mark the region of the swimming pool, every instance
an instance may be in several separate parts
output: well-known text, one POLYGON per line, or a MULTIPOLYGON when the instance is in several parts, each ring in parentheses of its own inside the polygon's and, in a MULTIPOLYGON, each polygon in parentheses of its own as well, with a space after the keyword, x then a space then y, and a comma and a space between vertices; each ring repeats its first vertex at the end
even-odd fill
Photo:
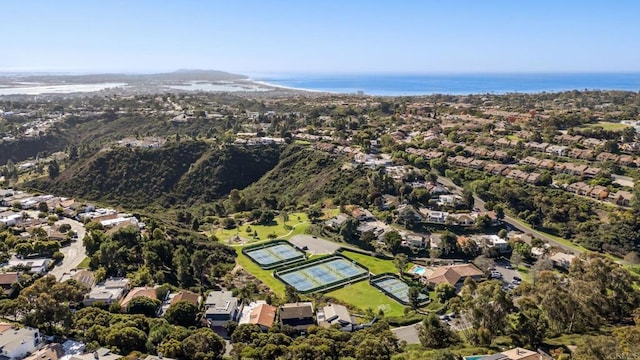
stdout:
POLYGON ((426 270, 426 269, 420 266, 414 266, 412 270, 411 268, 411 272, 415 274, 420 276, 424 274, 426 270))
POLYGON ((488 356, 486 355, 475 355, 471 356, 467 356, 462 359, 466 360, 480 360, 488 356))

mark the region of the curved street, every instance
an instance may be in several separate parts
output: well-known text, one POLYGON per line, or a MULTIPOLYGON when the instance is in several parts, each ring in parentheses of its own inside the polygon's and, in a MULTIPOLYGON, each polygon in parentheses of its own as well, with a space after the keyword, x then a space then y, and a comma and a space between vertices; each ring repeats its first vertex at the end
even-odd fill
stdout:
MULTIPOLYGON (((577 255, 583 251, 571 247, 559 242, 547 234, 536 230, 527 225, 526 225, 510 216, 506 215, 502 221, 512 227, 524 233, 529 234, 546 242, 554 246, 561 248, 564 252, 577 255)), ((463 189, 446 177, 438 176, 438 182, 452 189, 461 196, 463 189)), ((474 206, 478 208, 481 211, 486 211, 485 202, 474 194, 474 206)))
POLYGON ((75 220, 64 218, 55 223, 56 225, 69 224, 71 228, 77 235, 77 240, 71 241, 70 245, 61 248, 60 251, 64 254, 64 258, 60 264, 54 267, 49 274, 54 275, 59 281, 63 274, 69 272, 80 264, 86 258, 86 250, 82 243, 86 232, 83 224, 75 220))

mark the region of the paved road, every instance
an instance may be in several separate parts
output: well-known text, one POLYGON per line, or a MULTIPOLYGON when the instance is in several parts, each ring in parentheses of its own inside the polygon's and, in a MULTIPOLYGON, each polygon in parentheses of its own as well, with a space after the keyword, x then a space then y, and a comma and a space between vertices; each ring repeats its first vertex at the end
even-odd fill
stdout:
POLYGON ((630 177, 620 175, 612 174, 613 182, 619 184, 623 186, 634 187, 634 179, 630 177))
POLYGON ((408 344, 420 344, 418 333, 418 329, 419 323, 418 324, 410 325, 402 327, 392 328, 391 331, 397 336, 399 340, 404 340, 408 344))
MULTIPOLYGON (((520 223, 513 217, 506 215, 502 221, 524 233, 526 233, 538 238, 550 244, 561 248, 565 252, 571 254, 579 254, 581 251, 574 249, 559 242, 545 234, 520 223)), ((438 182, 454 190, 455 193, 462 194, 463 189, 455 184, 449 179, 438 175, 438 182)), ((481 211, 486 211, 485 202, 474 194, 474 206, 481 211)))
POLYGON ((68 218, 64 218, 55 223, 56 225, 67 224, 71 225, 72 230, 78 235, 78 240, 72 241, 70 245, 62 248, 60 250, 64 255, 64 260, 49 273, 53 275, 59 280, 63 274, 75 268, 83 261, 86 256, 86 250, 83 245, 83 241, 85 234, 85 229, 83 224, 77 221, 68 218))

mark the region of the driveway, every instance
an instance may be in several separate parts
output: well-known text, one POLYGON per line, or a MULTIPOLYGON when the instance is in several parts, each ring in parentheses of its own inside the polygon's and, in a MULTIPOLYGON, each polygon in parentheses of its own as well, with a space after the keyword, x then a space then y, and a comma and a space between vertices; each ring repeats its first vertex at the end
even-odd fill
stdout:
POLYGON ((418 328, 419 324, 420 323, 402 327, 392 328, 391 330, 396 336, 400 341, 404 340, 408 344, 420 344, 418 333, 418 328))
POLYGON ((78 240, 72 240, 69 246, 61 247, 60 252, 64 253, 64 258, 60 264, 55 267, 49 274, 53 275, 59 280, 65 272, 66 273, 75 268, 83 261, 86 256, 86 250, 83 245, 83 241, 86 231, 83 224, 77 221, 68 218, 64 218, 55 223, 57 227, 63 224, 69 224, 71 228, 78 236, 78 240))
POLYGON ((316 255, 331 254, 344 245, 327 240, 313 236, 309 235, 294 235, 289 241, 296 246, 301 248, 307 246, 308 250, 305 251, 311 254, 316 255))

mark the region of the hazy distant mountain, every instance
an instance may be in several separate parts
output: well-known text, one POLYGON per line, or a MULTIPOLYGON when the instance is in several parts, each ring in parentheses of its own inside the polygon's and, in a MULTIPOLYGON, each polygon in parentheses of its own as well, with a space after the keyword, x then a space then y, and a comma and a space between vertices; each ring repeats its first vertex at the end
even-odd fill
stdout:
POLYGON ((176 71, 168 73, 146 74, 117 74, 115 73, 72 75, 40 74, 26 74, 22 75, 12 74, 12 76, 4 76, 5 80, 18 78, 22 81, 45 83, 80 83, 84 84, 91 83, 114 82, 124 82, 129 84, 136 83, 150 82, 158 84, 161 83, 177 83, 192 81, 226 81, 248 79, 246 75, 235 74, 213 70, 185 69, 181 69, 176 71))

